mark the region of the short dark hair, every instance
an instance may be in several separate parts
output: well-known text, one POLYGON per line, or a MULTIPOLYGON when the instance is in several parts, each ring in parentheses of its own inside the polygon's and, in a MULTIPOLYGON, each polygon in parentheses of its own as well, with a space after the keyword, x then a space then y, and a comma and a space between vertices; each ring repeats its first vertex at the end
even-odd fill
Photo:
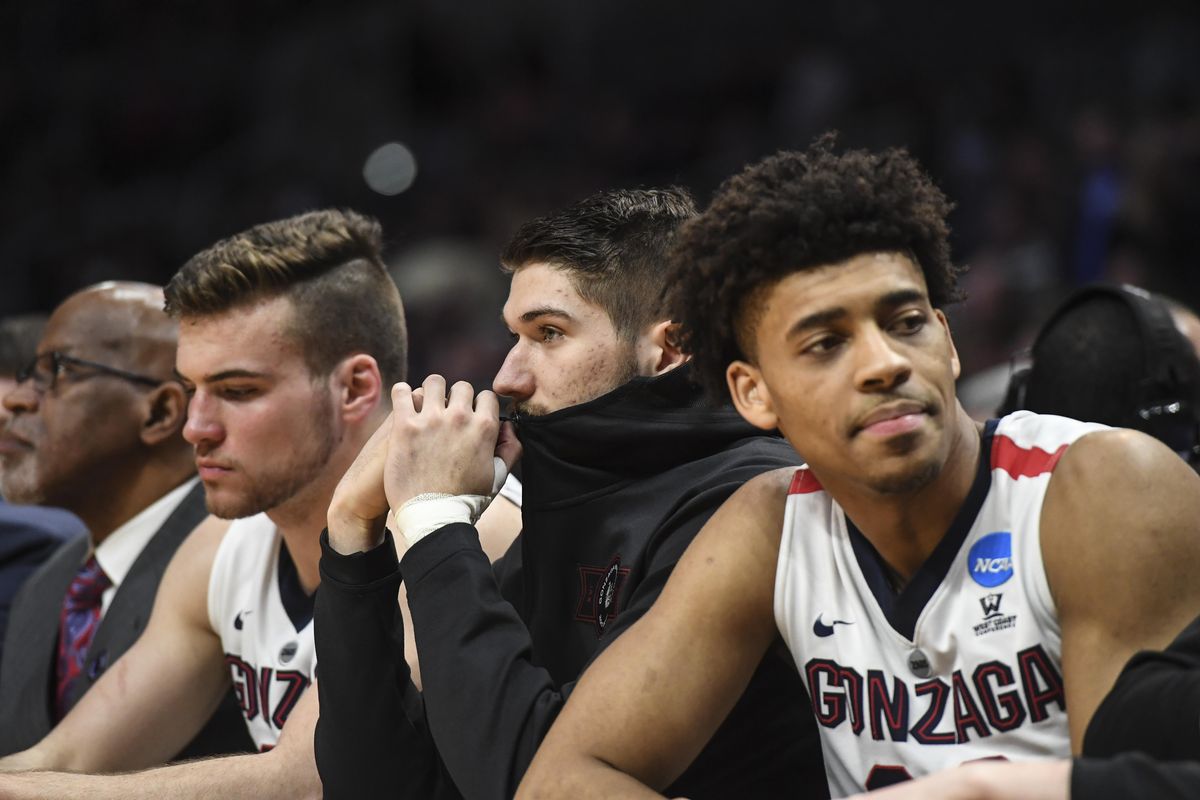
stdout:
POLYGON ((27 366, 35 356, 48 318, 46 314, 25 314, 6 317, 0 320, 0 376, 15 376, 17 372, 27 366))
POLYGON ((706 212, 682 226, 674 240, 671 305, 684 349, 693 357, 695 374, 713 401, 727 400, 726 367, 736 359, 753 360, 753 334, 758 318, 752 305, 761 292, 796 271, 840 262, 868 252, 901 252, 909 256, 923 273, 934 308, 962 299, 956 278, 962 270, 951 263, 947 217, 953 206, 905 150, 833 152, 834 136, 826 134, 803 152, 781 152, 749 167, 722 183, 706 212))
POLYGON ((543 262, 568 273, 582 298, 601 307, 609 316, 620 336, 632 341, 650 324, 668 317, 664 297, 668 271, 667 261, 671 238, 681 223, 696 216, 696 205, 686 189, 672 187, 660 189, 614 190, 597 193, 567 208, 525 223, 503 250, 501 261, 505 271, 513 272, 533 262, 543 262))
POLYGON ((1190 344, 1174 326, 1167 305, 1158 298, 1136 294, 1121 287, 1100 287, 1080 291, 1077 297, 1068 298, 1040 332, 1031 353, 1032 362, 1028 375, 1020 379, 1024 387, 1020 408, 1154 433, 1153 427, 1139 416, 1138 410, 1151 402, 1180 399, 1194 406, 1200 399, 1200 364, 1190 344))
POLYGON ((336 363, 352 353, 363 352, 376 358, 383 380, 389 385, 406 379, 407 339, 403 309, 398 290, 382 262, 382 232, 378 221, 349 210, 321 210, 259 225, 220 241, 189 259, 165 287, 166 312, 175 318, 216 315, 269 297, 286 296, 293 306, 293 333, 300 342, 306 363, 314 375, 327 375, 336 363))

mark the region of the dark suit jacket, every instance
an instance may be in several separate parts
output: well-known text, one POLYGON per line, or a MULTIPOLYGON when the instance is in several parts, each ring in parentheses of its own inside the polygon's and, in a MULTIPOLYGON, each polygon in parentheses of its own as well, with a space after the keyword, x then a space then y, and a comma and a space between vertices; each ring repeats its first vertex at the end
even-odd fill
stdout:
POLYGON ((19 589, 38 567, 66 541, 85 535, 87 529, 77 517, 61 509, 9 504, 0 500, 0 655, 11 605, 19 589))
MULTIPOLYGON (((0 755, 20 751, 40 741, 53 726, 53 689, 60 609, 68 587, 89 549, 86 537, 65 543, 26 583, 13 604, 0 671, 0 755)), ((149 618, 158 585, 173 554, 185 538, 206 516, 202 486, 198 484, 182 501, 147 544, 120 585, 90 645, 82 676, 76 683, 72 706, 139 637, 149 618)), ((232 689, 207 725, 178 757, 187 758, 231 752, 247 752, 253 748, 232 689)))

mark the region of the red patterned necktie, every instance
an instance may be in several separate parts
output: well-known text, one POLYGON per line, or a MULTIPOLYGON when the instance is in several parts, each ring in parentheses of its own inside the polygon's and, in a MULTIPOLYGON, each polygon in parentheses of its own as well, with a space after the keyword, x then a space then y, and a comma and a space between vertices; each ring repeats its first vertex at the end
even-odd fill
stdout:
POLYGON ((112 584, 93 555, 82 566, 68 588, 60 616, 60 628, 58 650, 56 694, 56 716, 60 721, 69 710, 68 700, 72 695, 71 688, 82 673, 85 659, 96 629, 99 625, 102 593, 112 584))

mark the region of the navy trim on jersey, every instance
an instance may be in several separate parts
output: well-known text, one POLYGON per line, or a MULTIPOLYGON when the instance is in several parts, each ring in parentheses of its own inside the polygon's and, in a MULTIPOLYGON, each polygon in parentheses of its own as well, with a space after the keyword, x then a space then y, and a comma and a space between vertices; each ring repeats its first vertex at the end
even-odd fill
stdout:
POLYGON ((312 621, 315 604, 315 593, 311 595, 304 591, 296 567, 285 542, 281 541, 278 563, 278 581, 280 600, 297 633, 302 630, 312 621))
POLYGON ((912 642, 918 617, 948 573, 990 490, 991 478, 991 453, 993 438, 999 420, 993 419, 987 422, 982 434, 977 473, 967 496, 945 535, 907 585, 899 593, 894 590, 887 578, 887 568, 880 554, 847 516, 846 522, 851 544, 861 571, 891 627, 912 642))

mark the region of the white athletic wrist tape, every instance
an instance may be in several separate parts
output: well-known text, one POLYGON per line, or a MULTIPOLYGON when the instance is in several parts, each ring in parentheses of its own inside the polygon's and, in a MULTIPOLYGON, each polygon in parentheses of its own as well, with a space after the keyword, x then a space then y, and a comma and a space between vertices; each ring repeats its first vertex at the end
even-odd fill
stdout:
POLYGON ((508 475, 508 469, 503 459, 498 456, 493 456, 494 476, 493 483, 490 496, 493 497, 497 494, 506 482, 508 475))
POLYGON ((432 532, 452 523, 463 522, 474 525, 507 479, 508 471, 502 459, 494 456, 494 477, 491 495, 452 495, 444 493, 424 493, 407 500, 393 515, 396 529, 410 547, 432 532))

